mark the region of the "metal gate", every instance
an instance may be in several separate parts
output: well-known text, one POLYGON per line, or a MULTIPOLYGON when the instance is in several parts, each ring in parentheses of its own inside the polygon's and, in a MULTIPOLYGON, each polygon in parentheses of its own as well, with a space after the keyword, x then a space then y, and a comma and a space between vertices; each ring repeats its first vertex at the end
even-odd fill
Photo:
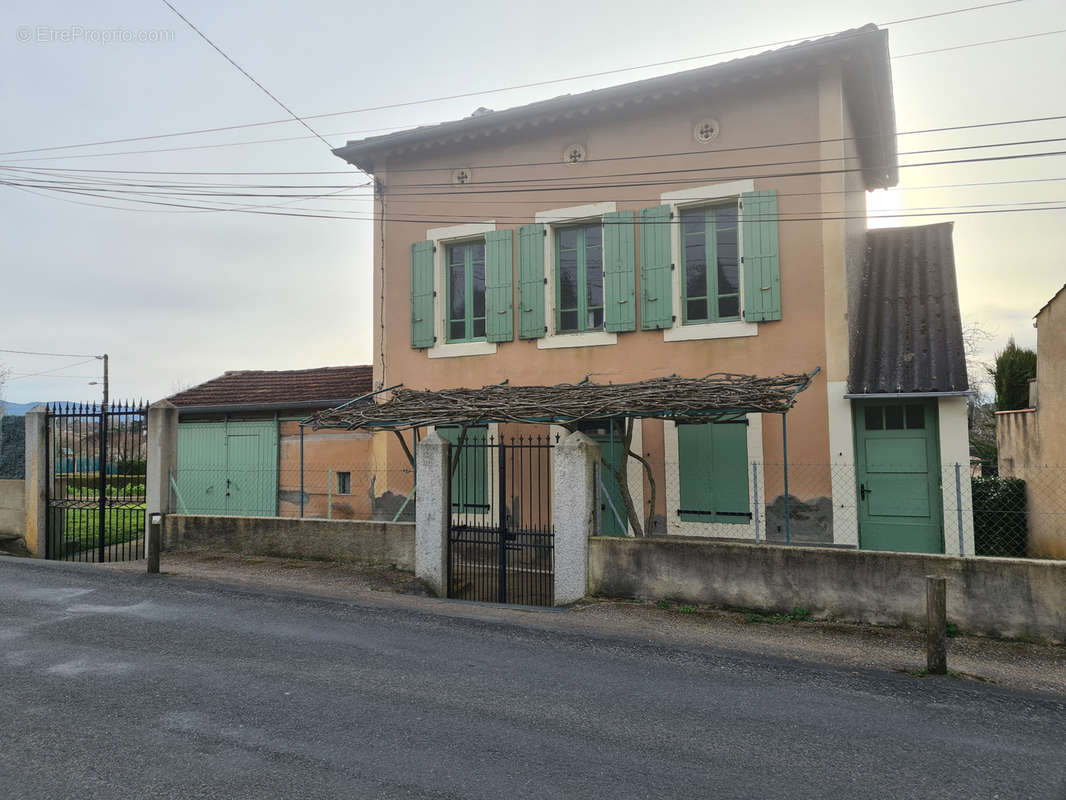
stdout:
POLYGON ((478 436, 473 428, 452 447, 451 480, 451 512, 448 540, 448 596, 452 598, 523 605, 552 606, 554 593, 554 533, 551 503, 551 441, 549 437, 520 437, 498 442, 492 437, 478 436))
POLYGON ((100 562, 135 560, 144 557, 145 497, 147 443, 147 407, 120 402, 103 406, 84 404, 58 404, 49 406, 47 417, 47 451, 46 558, 54 560, 100 562))

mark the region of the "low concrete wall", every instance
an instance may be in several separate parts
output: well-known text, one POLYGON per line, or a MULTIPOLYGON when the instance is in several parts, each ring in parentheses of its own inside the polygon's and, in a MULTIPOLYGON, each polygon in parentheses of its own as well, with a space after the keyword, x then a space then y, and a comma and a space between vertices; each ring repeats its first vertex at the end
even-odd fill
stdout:
POLYGON ((923 628, 925 617, 925 575, 946 576, 948 619, 964 631, 990 635, 1066 642, 1066 562, 1019 559, 962 558, 950 556, 723 543, 681 539, 624 539, 603 537, 590 540, 589 587, 591 595, 681 600, 718 606, 788 612, 795 607, 807 608, 814 617, 923 628))
POLYGON ((25 536, 25 479, 0 479, 0 534, 16 535, 21 538, 25 536))
POLYGON ((304 558, 393 566, 406 570, 414 570, 415 524, 340 520, 184 515, 171 514, 165 517, 163 536, 163 550, 215 550, 241 554, 304 558))

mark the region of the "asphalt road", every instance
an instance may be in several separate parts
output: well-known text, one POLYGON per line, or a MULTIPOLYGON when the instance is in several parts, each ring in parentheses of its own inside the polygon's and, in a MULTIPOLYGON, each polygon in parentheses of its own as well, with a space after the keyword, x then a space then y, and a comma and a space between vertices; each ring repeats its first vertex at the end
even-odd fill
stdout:
POLYGON ((286 798, 657 798, 1066 798, 1066 707, 1062 700, 963 681, 830 668, 718 649, 670 646, 614 636, 539 630, 540 611, 518 624, 116 573, 102 568, 0 559, 0 797, 10 800, 120 798, 286 798))

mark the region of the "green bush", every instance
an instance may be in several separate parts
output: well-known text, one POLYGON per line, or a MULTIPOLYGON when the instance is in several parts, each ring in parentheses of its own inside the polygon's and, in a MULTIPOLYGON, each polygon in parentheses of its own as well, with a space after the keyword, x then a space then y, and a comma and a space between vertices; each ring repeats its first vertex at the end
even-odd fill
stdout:
POLYGON ((2 416, 0 428, 0 479, 13 479, 24 478, 25 422, 25 416, 2 416))
POLYGON ((972 491, 975 549, 977 556, 1027 557, 1027 523, 1025 481, 1018 478, 976 477, 972 479, 972 491))

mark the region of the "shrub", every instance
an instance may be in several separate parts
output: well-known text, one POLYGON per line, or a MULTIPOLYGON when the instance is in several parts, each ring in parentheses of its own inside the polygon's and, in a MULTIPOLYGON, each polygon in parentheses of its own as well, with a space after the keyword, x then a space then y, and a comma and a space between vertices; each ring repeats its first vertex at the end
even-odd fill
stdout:
POLYGON ((1025 482, 1020 478, 976 477, 972 479, 972 491, 975 549, 977 556, 1023 557, 1027 555, 1027 524, 1025 482))

